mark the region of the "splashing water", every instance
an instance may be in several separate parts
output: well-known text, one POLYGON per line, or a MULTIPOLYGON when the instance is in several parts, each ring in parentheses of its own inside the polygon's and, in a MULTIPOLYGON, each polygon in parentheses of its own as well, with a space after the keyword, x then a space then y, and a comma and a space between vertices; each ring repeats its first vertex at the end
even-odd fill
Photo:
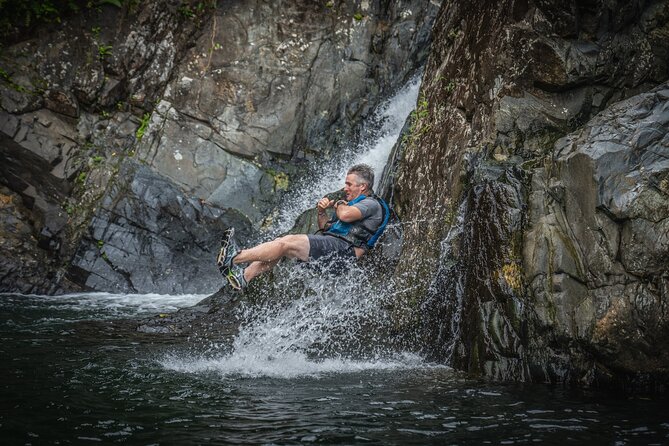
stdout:
POLYGON ((426 364, 420 356, 407 352, 396 352, 388 342, 390 336, 384 335, 392 328, 385 306, 389 297, 388 284, 378 285, 372 282, 356 264, 350 264, 344 274, 332 274, 314 269, 313 266, 287 265, 273 283, 272 300, 264 305, 248 305, 241 316, 244 321, 233 344, 231 353, 223 355, 219 353, 195 357, 174 353, 168 355, 161 360, 162 366, 176 371, 193 373, 208 372, 249 377, 265 376, 287 378, 302 376, 320 376, 327 373, 345 372, 349 373, 367 370, 390 370, 444 366, 426 364))
MULTIPOLYGON (((166 355, 159 361, 165 368, 186 373, 215 372, 227 376, 257 377, 262 376, 289 378, 300 376, 320 376, 325 373, 434 367, 444 366, 426 364, 419 355, 399 351, 390 345, 391 322, 386 310, 391 288, 388 283, 376 284, 354 261, 332 274, 323 264, 306 266, 292 262, 277 267, 279 271, 271 285, 270 299, 263 304, 254 303, 243 307, 240 329, 229 352, 223 354, 219 346, 213 346, 207 354, 177 352, 166 355)), ((272 238, 290 229, 299 215, 323 196, 341 187, 348 168, 355 163, 366 163, 372 167, 378 180, 409 113, 414 109, 421 79, 417 75, 394 96, 380 106, 365 132, 364 142, 348 150, 329 165, 311 172, 302 183, 297 183, 281 207, 282 211, 272 227, 265 235, 272 238)))
POLYGON ((342 188, 347 169, 354 164, 363 163, 370 165, 374 170, 376 182, 378 184, 389 155, 401 132, 403 126, 408 116, 415 108, 420 85, 420 75, 416 75, 401 89, 392 97, 380 105, 371 118, 369 126, 363 132, 362 143, 346 149, 342 155, 324 167, 315 167, 312 172, 301 181, 297 182, 282 204, 278 217, 268 233, 268 237, 274 237, 291 229, 296 220, 302 212, 313 207, 318 200, 327 194, 342 188))

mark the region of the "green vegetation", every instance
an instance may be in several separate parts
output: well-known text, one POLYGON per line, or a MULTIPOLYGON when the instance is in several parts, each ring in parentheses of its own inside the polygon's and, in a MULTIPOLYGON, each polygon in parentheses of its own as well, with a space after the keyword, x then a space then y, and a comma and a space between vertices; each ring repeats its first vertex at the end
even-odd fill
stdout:
POLYGON ((272 178, 274 181, 274 187, 275 191, 282 190, 284 191, 288 189, 290 182, 290 178, 287 174, 283 172, 279 172, 269 167, 266 171, 272 178))
POLYGON ((455 28, 456 29, 452 29, 449 31, 447 36, 449 40, 453 41, 460 37, 463 33, 459 29, 455 28))
POLYGON ((0 0, 0 37, 5 37, 40 25, 56 23, 60 23, 64 17, 77 13, 84 9, 98 9, 103 5, 110 5, 120 8, 126 5, 132 10, 137 7, 141 0, 0 0))
POLYGON ((364 17, 362 13, 358 12, 354 14, 353 18, 357 21, 361 21, 364 17))
POLYGON ((91 161, 93 164, 94 165, 99 165, 106 159, 102 156, 98 155, 91 157, 91 161))
POLYGON ((101 45, 98 45, 98 55, 100 60, 102 60, 106 57, 111 55, 112 53, 112 48, 114 48, 110 45, 99 44, 101 45))
POLYGON ((79 173, 75 180, 75 183, 78 185, 84 185, 86 181, 87 177, 87 173, 83 171, 79 173))
POLYGON ((416 108, 410 115, 410 125, 409 130, 403 137, 402 142, 405 144, 412 144, 416 142, 429 132, 431 129, 431 125, 426 122, 429 115, 429 104, 424 95, 420 95, 416 108))
POLYGON ((191 19, 195 17, 195 13, 191 7, 187 4, 183 5, 178 8, 178 11, 183 17, 191 19))
POLYGON ((0 68, 0 79, 6 82, 9 86, 9 87, 18 92, 21 93, 37 94, 42 91, 38 89, 34 90, 30 90, 22 85, 18 84, 14 81, 9 73, 5 69, 0 68))
POLYGON ((189 19, 193 19, 200 16, 204 13, 207 8, 216 8, 216 0, 209 0, 207 1, 200 1, 195 4, 192 2, 186 1, 182 1, 181 5, 178 9, 178 12, 185 18, 189 19))
POLYGON ((61 206, 69 216, 71 216, 75 213, 76 209, 75 205, 69 200, 71 199, 66 199, 62 204, 61 206))
POLYGON ((138 141, 141 141, 148 127, 151 115, 150 113, 145 113, 142 118, 140 122, 140 126, 138 128, 136 132, 136 137, 138 141))
POLYGON ((450 81, 446 83, 446 84, 443 88, 443 89, 446 94, 446 95, 450 95, 454 90, 456 86, 456 84, 454 81, 450 81))
POLYGON ((334 1, 328 1, 325 3, 325 7, 328 8, 333 8, 334 6, 334 1))
POLYGON ((421 95, 421 96, 418 101, 416 109, 412 112, 418 120, 421 120, 427 117, 429 113, 428 109, 429 105, 427 100, 424 95, 421 95))
POLYGON ((13 26, 29 27, 39 23, 59 23, 61 20, 61 12, 75 12, 79 9, 74 1, 69 1, 47 0, 43 1, 27 0, 0 0, 0 25, 3 35, 7 35, 13 26))

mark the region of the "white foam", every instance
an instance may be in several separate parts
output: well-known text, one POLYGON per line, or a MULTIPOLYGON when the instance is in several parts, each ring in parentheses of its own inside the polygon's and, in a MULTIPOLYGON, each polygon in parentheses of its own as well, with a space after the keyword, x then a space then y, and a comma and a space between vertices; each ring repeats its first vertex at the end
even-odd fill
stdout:
POLYGON ((39 308, 47 308, 51 310, 68 311, 75 313, 101 313, 100 316, 128 316, 159 312, 171 312, 183 307, 191 306, 208 296, 197 294, 173 295, 153 294, 126 294, 97 292, 95 293, 76 293, 53 296, 35 295, 5 294, 21 301, 24 306, 37 304, 39 308))
POLYGON ((236 352, 232 354, 219 357, 191 357, 172 354, 159 361, 161 365, 167 369, 183 373, 198 373, 213 372, 224 376, 254 378, 266 377, 290 379, 300 377, 320 377, 326 374, 343 373, 353 373, 372 370, 384 371, 423 368, 447 368, 446 366, 434 364, 428 364, 418 355, 407 353, 397 355, 393 357, 362 360, 339 358, 309 359, 303 352, 284 352, 280 355, 274 356, 261 353, 255 354, 250 354, 246 352, 236 352))
POLYGON ((355 263, 335 275, 290 263, 282 267, 273 284, 271 302, 247 305, 239 315, 242 321, 239 332, 225 354, 215 345, 207 355, 178 352, 169 354, 157 361, 165 368, 184 373, 215 372, 225 376, 296 378, 300 376, 318 376, 330 373, 349 373, 370 370, 386 370, 443 367, 429 364, 417 354, 394 350, 387 336, 392 323, 387 310, 392 287, 388 282, 376 286, 355 263))

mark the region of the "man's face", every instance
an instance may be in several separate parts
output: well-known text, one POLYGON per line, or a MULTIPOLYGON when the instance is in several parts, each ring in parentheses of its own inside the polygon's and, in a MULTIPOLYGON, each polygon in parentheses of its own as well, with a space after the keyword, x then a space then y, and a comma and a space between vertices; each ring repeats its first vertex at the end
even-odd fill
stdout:
POLYGON ((349 174, 346 176, 344 189, 346 196, 346 200, 350 201, 356 198, 363 192, 365 188, 365 184, 361 184, 359 179, 357 175, 353 174, 349 174))

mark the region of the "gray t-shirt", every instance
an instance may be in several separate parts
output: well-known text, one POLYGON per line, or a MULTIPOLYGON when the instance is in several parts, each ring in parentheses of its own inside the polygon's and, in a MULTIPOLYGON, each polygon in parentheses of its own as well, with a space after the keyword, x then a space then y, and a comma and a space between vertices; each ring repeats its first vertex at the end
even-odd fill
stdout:
POLYGON ((361 224, 372 232, 375 232, 383 222, 384 215, 383 208, 375 198, 367 197, 357 203, 353 204, 353 206, 359 209, 362 214, 362 219, 361 224))

